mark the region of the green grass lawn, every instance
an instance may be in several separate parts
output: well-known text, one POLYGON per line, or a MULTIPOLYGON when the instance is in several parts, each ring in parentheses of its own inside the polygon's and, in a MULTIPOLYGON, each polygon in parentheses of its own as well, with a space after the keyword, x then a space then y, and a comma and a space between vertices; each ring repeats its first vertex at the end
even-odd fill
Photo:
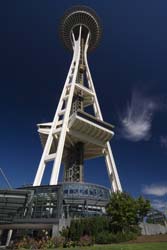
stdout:
POLYGON ((70 249, 71 250, 167 250, 167 242, 162 242, 160 243, 147 243, 129 244, 124 244, 102 245, 98 245, 90 247, 81 247, 69 248, 65 248, 66 250, 70 249))

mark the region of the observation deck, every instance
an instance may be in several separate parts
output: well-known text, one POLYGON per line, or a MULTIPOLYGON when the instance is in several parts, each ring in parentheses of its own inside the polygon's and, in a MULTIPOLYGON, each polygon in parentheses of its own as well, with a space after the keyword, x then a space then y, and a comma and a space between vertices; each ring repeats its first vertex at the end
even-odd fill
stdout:
POLYGON ((90 38, 88 51, 90 51, 96 48, 99 42, 101 35, 102 30, 101 27, 99 18, 94 10, 86 6, 75 6, 66 11, 65 14, 62 19, 60 27, 60 31, 61 37, 65 46, 66 47, 70 50, 72 50, 72 41, 71 37, 73 31, 75 38, 77 38, 79 31, 79 27, 82 26, 82 38, 86 39, 88 33, 90 33, 90 38))
MULTIPOLYGON (((72 144, 74 144, 78 142, 83 142, 84 144, 84 159, 89 159, 98 157, 103 155, 104 154, 103 149, 105 148, 107 141, 108 141, 113 137, 114 133, 112 130, 114 126, 106 122, 102 121, 91 115, 83 111, 79 110, 78 111, 71 115, 69 120, 68 129, 68 135, 65 142, 65 148, 69 148, 72 144)), ((46 143, 49 132, 51 128, 52 123, 46 123, 42 124, 38 124, 38 130, 40 137, 43 148, 44 147, 46 143)), ((61 125, 58 125, 60 126, 56 129, 55 134, 54 143, 52 144, 51 151, 52 154, 56 152, 58 138, 61 131, 61 125)), ((66 156, 65 150, 64 149, 63 158, 63 160, 66 156)))

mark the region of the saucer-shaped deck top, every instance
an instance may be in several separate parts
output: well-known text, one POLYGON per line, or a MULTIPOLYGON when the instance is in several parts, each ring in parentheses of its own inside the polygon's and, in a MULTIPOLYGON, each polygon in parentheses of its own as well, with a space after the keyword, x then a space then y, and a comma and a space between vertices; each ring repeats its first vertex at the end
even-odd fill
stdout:
POLYGON ((66 47, 70 50, 72 50, 72 43, 71 34, 73 30, 75 38, 77 38, 79 30, 79 27, 82 26, 82 39, 86 39, 88 32, 90 32, 90 36, 89 45, 88 51, 90 51, 97 47, 98 44, 101 36, 101 27, 100 23, 99 18, 94 10, 86 6, 75 6, 66 11, 62 19, 60 27, 60 31, 61 37, 65 46, 66 47))

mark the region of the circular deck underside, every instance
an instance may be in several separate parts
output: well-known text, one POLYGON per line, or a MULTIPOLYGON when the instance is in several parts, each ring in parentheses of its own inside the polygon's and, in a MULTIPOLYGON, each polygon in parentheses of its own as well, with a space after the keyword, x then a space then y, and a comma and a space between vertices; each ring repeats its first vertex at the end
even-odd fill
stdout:
POLYGON ((71 50, 72 50, 71 32, 75 30, 77 26, 79 27, 80 25, 87 29, 88 32, 90 32, 90 38, 88 51, 90 51, 94 49, 98 45, 101 35, 101 27, 99 19, 95 11, 92 9, 88 7, 84 6, 75 6, 66 11, 64 17, 63 15, 62 21, 60 27, 60 33, 65 46, 66 47, 71 50))

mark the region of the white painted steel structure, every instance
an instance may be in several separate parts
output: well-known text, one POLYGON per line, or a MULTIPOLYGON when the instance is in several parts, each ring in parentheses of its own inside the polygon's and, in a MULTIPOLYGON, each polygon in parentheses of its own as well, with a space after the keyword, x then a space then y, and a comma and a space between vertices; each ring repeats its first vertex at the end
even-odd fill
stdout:
POLYGON ((88 26, 86 37, 85 34, 85 27, 80 22, 78 25, 78 31, 77 36, 75 31, 71 29, 71 41, 73 52, 73 57, 60 99, 53 121, 50 123, 38 124, 38 130, 44 150, 38 168, 33 185, 38 187, 41 183, 45 168, 48 162, 53 161, 53 167, 49 185, 57 185, 61 165, 66 157, 66 149, 74 145, 78 142, 82 142, 85 146, 84 153, 84 159, 89 159, 102 156, 105 157, 106 164, 109 177, 113 190, 114 191, 122 191, 120 182, 115 163, 109 141, 114 134, 112 131, 112 125, 104 122, 90 72, 87 59, 87 54, 92 34, 88 26), (78 93, 82 94, 83 100, 83 104, 84 108, 93 104, 94 116, 87 113, 83 110, 78 110, 74 113, 71 114, 71 111, 74 95, 78 93), (81 65, 81 58, 83 58, 85 79, 88 85, 77 82, 77 78, 81 65), (83 29, 84 31, 84 40, 83 37, 83 29))

